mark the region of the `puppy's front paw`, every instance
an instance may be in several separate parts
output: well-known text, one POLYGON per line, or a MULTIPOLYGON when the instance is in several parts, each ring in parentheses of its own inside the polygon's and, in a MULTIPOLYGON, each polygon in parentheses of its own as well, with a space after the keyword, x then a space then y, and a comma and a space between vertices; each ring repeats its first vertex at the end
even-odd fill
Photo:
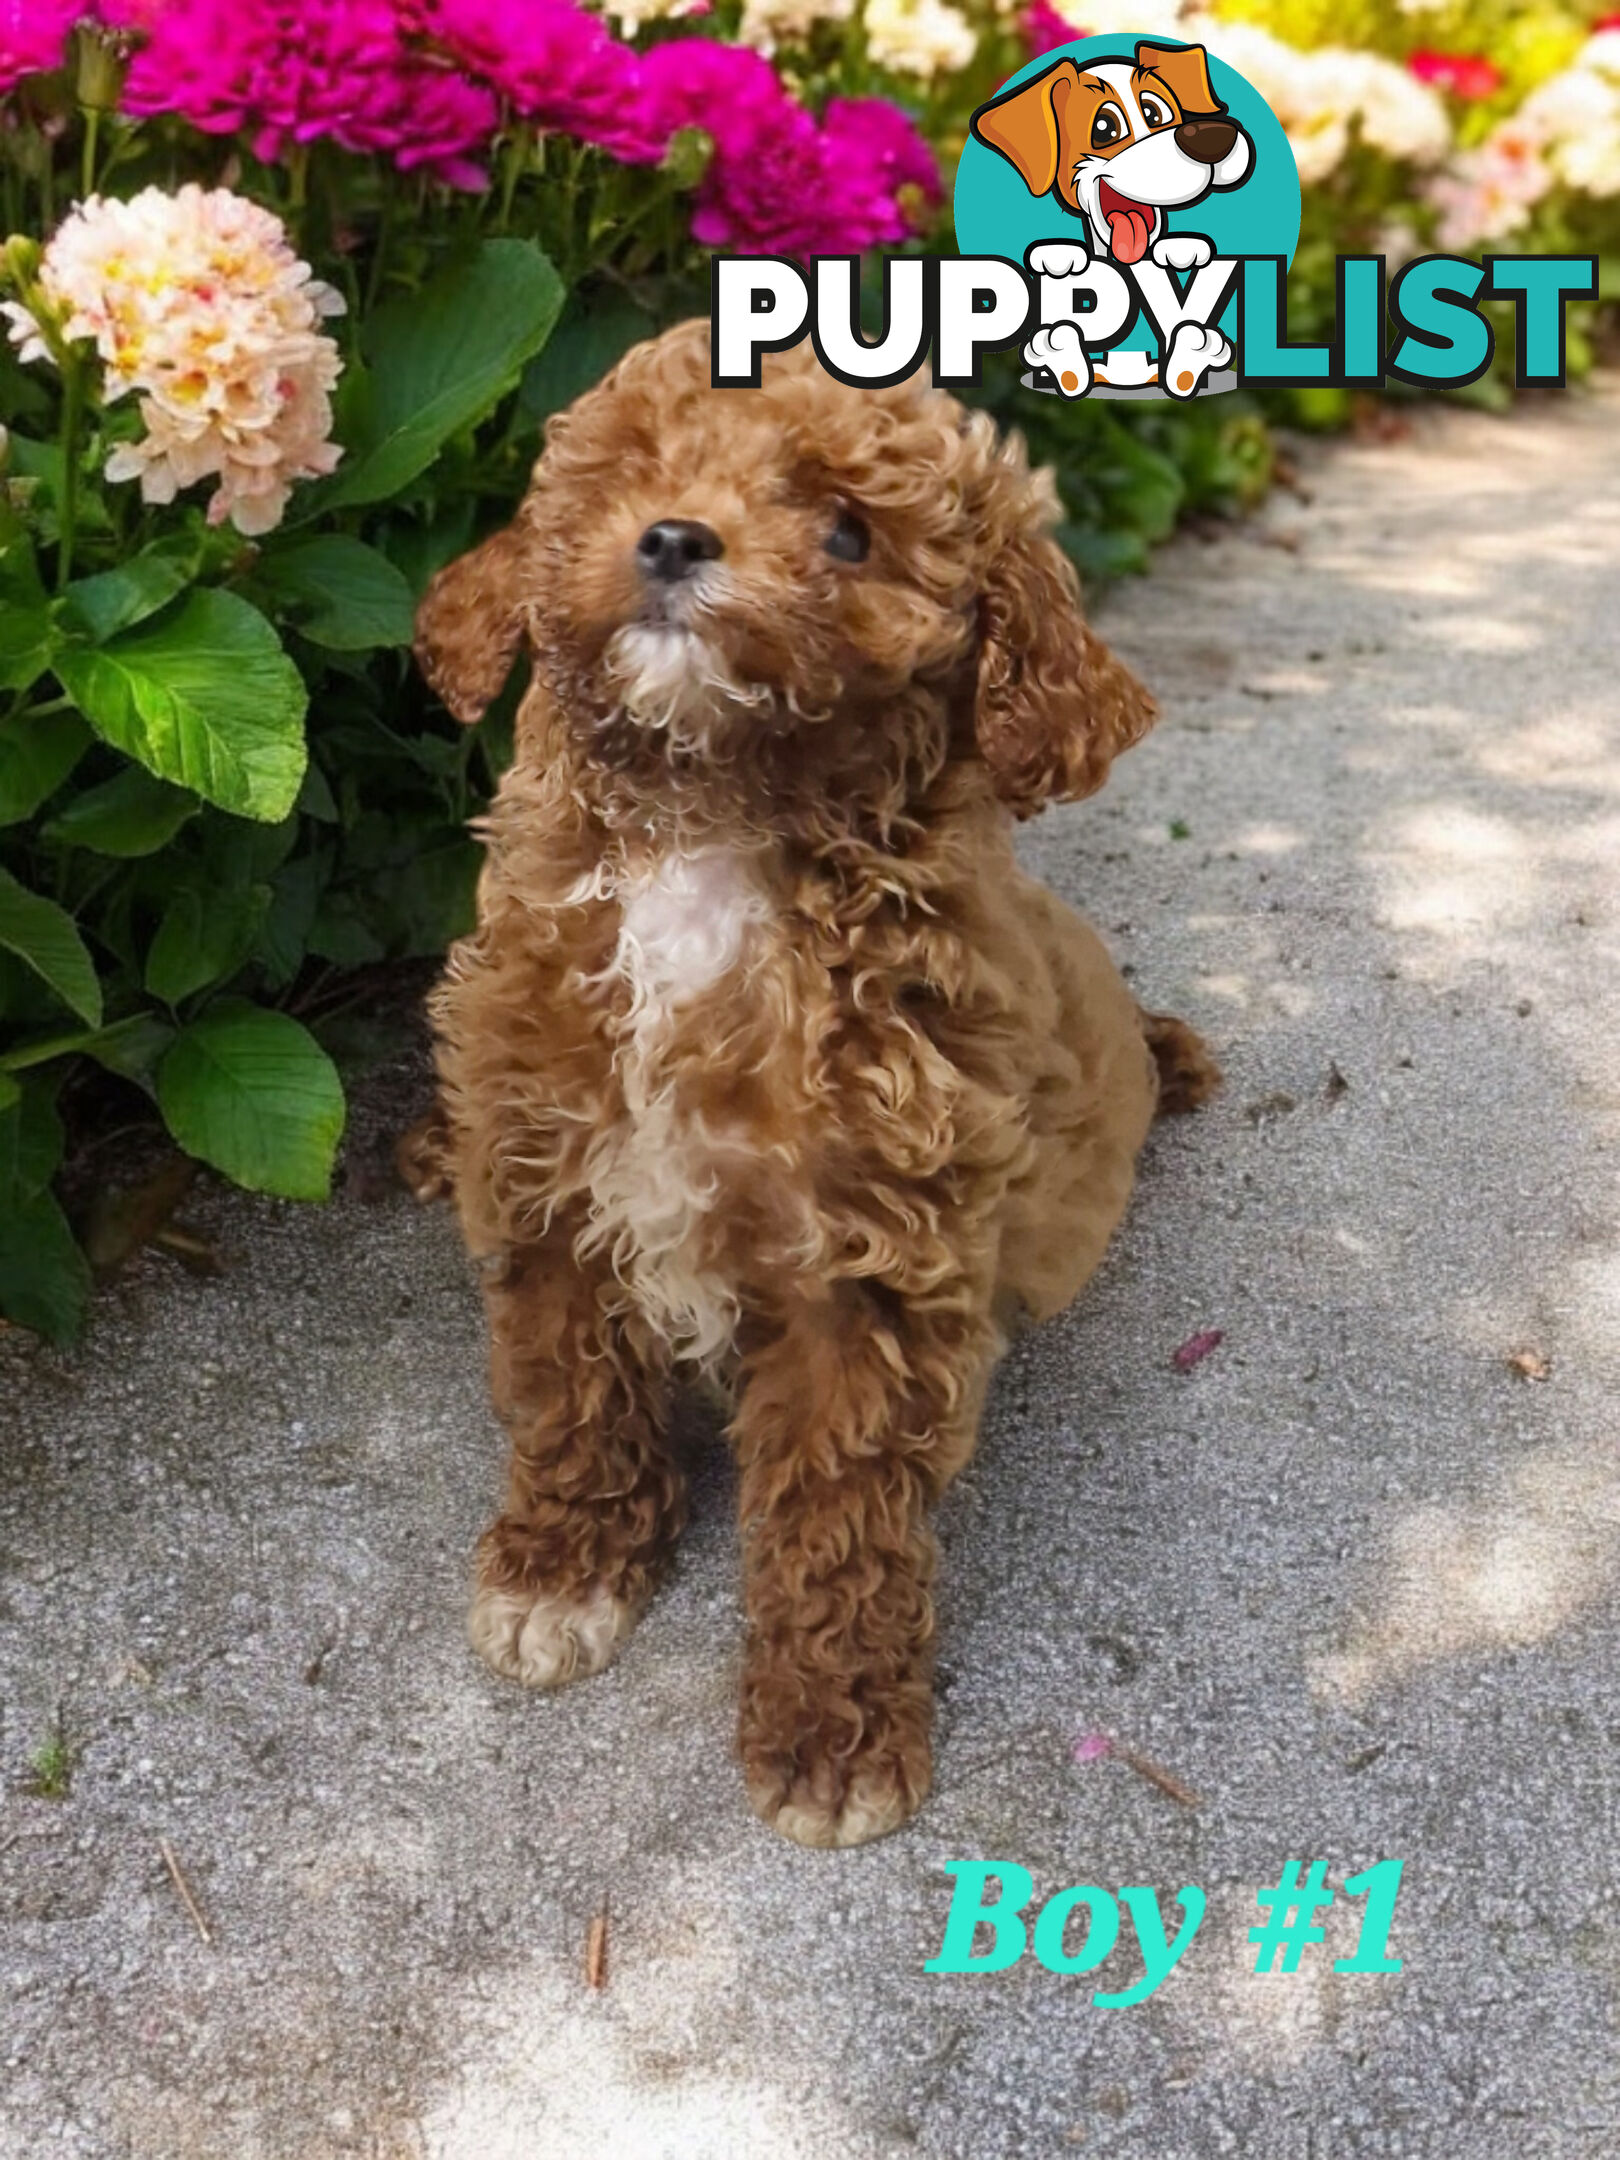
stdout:
POLYGON ((1180 272, 1201 269, 1213 259, 1213 245, 1207 237, 1194 233, 1167 233, 1154 243, 1150 251, 1152 261, 1159 267, 1180 272))
POLYGON ((842 1773, 823 1768, 816 1773, 786 1781, 779 1773, 749 1777, 748 1794, 755 1812, 781 1834, 802 1845, 819 1849, 845 1848, 873 1841, 902 1827, 916 1813, 927 1793, 926 1774, 921 1789, 915 1789, 898 1765, 863 1772, 846 1782, 842 1773))
POLYGON ((869 1842, 902 1827, 920 1808, 931 1783, 931 1695, 925 1683, 906 1685, 903 1695, 862 1716, 844 1692, 818 1717, 803 1686, 761 1688, 745 1679, 741 1750, 750 1804, 762 1819, 794 1842, 817 1848, 841 1848, 869 1842))
POLYGON ((467 1621, 469 1637, 477 1653, 499 1674, 528 1686, 554 1688, 603 1670, 635 1625, 639 1612, 600 1585, 575 1595, 478 1583, 467 1621))
POLYGON ((1032 246, 1025 257, 1030 272, 1038 276, 1057 278, 1080 276, 1090 267, 1091 257, 1085 244, 1061 242, 1047 242, 1032 246))

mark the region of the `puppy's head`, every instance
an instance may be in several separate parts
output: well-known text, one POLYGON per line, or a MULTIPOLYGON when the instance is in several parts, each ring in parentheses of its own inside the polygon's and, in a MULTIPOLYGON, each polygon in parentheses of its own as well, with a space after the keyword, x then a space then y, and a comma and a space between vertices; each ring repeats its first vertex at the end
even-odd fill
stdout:
POLYGON ((1068 58, 975 113, 972 125, 976 138, 1012 163, 1033 195, 1052 193, 1070 211, 1086 220, 1100 249, 1125 265, 1139 261, 1164 228, 1166 211, 1201 200, 1212 188, 1236 185, 1248 171, 1251 146, 1214 91, 1203 46, 1176 48, 1140 42, 1133 62, 1106 60, 1081 70, 1068 58))
POLYGON ((711 388, 708 325, 698 320, 637 348, 551 428, 528 493, 511 525, 438 576, 419 609, 417 653, 427 675, 460 719, 477 719, 526 640, 549 699, 586 758, 622 764, 628 741, 640 759, 692 771, 759 759, 778 771, 810 730, 869 736, 911 692, 971 718, 972 747, 1021 816, 1054 795, 1084 795, 1100 784, 1111 758, 1152 722, 1151 699, 1083 624, 1073 570, 1048 533, 1059 507, 1049 474, 1029 472, 1020 443, 998 444, 992 422, 917 379, 889 389, 852 389, 826 374, 808 348, 765 357, 760 389, 711 388))

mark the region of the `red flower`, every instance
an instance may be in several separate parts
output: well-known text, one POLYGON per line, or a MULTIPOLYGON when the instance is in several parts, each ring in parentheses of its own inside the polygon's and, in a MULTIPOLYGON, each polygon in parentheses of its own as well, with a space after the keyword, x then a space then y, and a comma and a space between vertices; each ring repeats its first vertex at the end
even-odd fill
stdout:
POLYGON ((1413 53, 1407 63, 1409 71, 1421 81, 1440 88, 1465 101, 1477 101, 1490 98, 1501 88, 1505 79, 1501 71, 1488 57, 1478 54, 1450 53, 1424 48, 1413 53))

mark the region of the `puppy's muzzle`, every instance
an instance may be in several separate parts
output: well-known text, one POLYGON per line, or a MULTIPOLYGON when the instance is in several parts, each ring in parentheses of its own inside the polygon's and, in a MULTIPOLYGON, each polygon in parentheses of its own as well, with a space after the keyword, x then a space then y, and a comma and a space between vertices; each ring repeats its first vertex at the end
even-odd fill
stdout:
POLYGON ((638 540, 635 554, 643 574, 658 582, 674 584, 693 574, 704 563, 718 559, 725 552, 720 536, 704 523, 683 519, 665 519, 650 525, 638 540))
POLYGON ((1212 167, 1220 163, 1235 146, 1238 131, 1234 123, 1221 118, 1202 118, 1182 122, 1175 128, 1174 139, 1178 147, 1193 160, 1212 167))

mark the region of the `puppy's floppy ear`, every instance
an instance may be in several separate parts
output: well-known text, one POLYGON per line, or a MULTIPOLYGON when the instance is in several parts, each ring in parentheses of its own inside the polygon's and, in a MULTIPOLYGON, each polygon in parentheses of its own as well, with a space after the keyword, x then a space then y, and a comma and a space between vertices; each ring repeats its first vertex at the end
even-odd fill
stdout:
POLYGON ((1073 568, 1054 540, 1040 531, 1014 534, 993 565, 979 596, 980 645, 975 716, 976 741, 1000 796, 1023 819, 1053 799, 1078 799, 1100 788, 1113 758, 1145 734, 1156 716, 1156 705, 1146 689, 1091 631, 1080 614, 1078 584, 1073 568))
POLYGON ((1170 89, 1183 113, 1188 115, 1222 113, 1226 108, 1215 92, 1208 66, 1206 48, 1197 45, 1177 50, 1140 41, 1135 48, 1136 69, 1153 72, 1170 89))
POLYGON ((532 546, 520 518, 444 568, 434 577, 416 611, 414 653, 424 675, 454 716, 465 725, 475 724, 503 688, 525 633, 524 566, 532 561, 532 546))
POLYGON ((974 112, 970 130, 977 140, 1009 160, 1034 196, 1049 193, 1059 173, 1063 116, 1069 98, 1079 79, 1074 63, 1066 58, 1038 77, 974 112))

